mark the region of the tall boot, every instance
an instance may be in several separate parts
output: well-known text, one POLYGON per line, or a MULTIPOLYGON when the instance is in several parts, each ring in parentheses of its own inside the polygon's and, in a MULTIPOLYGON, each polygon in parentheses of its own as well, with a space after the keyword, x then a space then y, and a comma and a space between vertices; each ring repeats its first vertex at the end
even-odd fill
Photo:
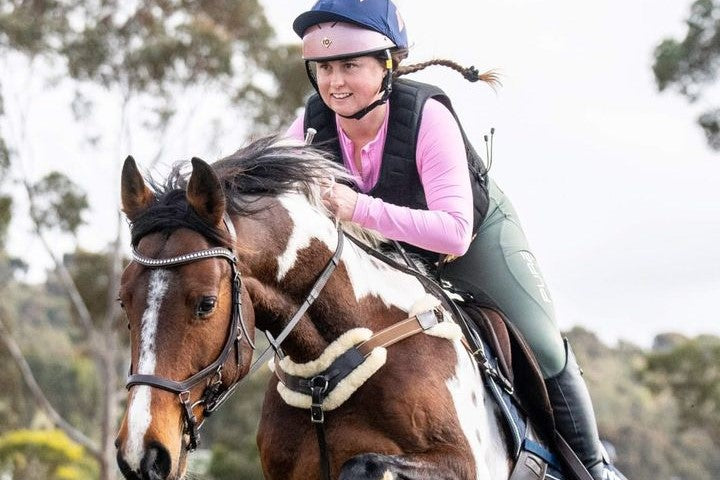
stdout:
POLYGON ((564 369, 556 375, 545 380, 554 414, 557 429, 573 450, 595 480, 628 480, 615 467, 610 464, 600 441, 596 420, 590 396, 585 382, 573 352, 565 338, 566 362, 564 369))

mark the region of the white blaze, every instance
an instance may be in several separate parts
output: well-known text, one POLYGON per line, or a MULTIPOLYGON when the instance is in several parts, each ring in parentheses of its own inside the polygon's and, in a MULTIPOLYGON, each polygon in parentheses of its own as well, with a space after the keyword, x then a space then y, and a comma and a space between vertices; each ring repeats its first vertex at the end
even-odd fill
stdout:
POLYGON ((485 401, 485 391, 481 376, 476 363, 470 356, 460 341, 454 341, 458 362, 456 368, 455 376, 447 380, 446 384, 454 402, 459 422, 471 448, 476 466, 476 479, 481 480, 490 480, 510 477, 504 438, 495 416, 495 408, 492 401, 485 401))
MULTIPOLYGON (((156 363, 155 340, 158 321, 158 315, 163 298, 167 290, 169 281, 169 271, 162 269, 158 269, 151 272, 147 300, 147 307, 141 319, 141 330, 139 352, 139 358, 137 369, 137 374, 154 374, 156 363)), ((140 385, 132 388, 128 411, 128 437, 125 449, 125 458, 130 468, 138 472, 144 450, 143 440, 152 417, 150 412, 151 396, 151 386, 140 385)))
MULTIPOLYGON (((393 306, 407 312, 419 299, 423 298, 426 294, 420 282, 410 275, 398 271, 366 254, 350 241, 346 241, 341 258, 347 270, 355 296, 358 301, 367 296, 374 295, 381 299, 388 307, 393 306)), ((332 223, 309 204, 305 198, 299 195, 286 195, 279 198, 280 202, 287 210, 293 222, 293 228, 285 251, 278 258, 278 271, 277 278, 280 282, 296 263, 298 251, 308 247, 313 238, 320 240, 334 252, 337 245, 337 232, 332 223)))

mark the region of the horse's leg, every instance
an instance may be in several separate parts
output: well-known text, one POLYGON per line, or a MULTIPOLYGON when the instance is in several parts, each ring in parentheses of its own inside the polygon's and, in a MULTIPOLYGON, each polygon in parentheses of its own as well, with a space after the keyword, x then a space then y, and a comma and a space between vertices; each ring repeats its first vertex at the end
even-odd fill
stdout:
POLYGON ((474 467, 473 459, 453 448, 447 448, 419 454, 397 455, 386 455, 370 453, 358 455, 345 462, 340 473, 339 480, 474 480, 478 477, 474 467))

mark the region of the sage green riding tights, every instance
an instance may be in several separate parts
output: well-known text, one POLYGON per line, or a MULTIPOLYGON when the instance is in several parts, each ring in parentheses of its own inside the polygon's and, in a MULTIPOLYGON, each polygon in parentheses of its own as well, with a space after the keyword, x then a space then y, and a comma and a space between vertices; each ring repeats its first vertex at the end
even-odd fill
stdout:
POLYGON ((488 212, 466 254, 445 266, 443 277, 474 294, 479 300, 490 303, 500 308, 514 325, 519 329, 534 352, 546 379, 555 375, 563 369, 566 361, 564 344, 555 320, 553 302, 535 259, 529 248, 517 214, 509 200, 491 178, 488 184, 490 201, 488 212))

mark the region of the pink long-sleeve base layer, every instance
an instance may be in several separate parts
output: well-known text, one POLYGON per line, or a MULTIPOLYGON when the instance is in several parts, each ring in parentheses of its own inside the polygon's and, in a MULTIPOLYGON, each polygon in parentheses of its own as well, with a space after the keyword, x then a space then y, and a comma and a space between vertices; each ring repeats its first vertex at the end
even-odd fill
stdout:
MULTIPOLYGON (((345 167, 354 175, 360 191, 353 215, 352 220, 364 227, 375 230, 386 237, 408 243, 427 250, 456 255, 465 254, 471 240, 473 205, 465 148, 458 125, 449 110, 436 100, 431 99, 426 102, 423 110, 416 149, 416 163, 425 194, 428 210, 414 209, 389 203, 368 194, 378 181, 387 131, 390 104, 386 110, 385 120, 376 137, 361 149, 361 170, 357 168, 353 161, 355 146, 342 129, 337 128, 345 167)), ((287 136, 303 141, 303 115, 299 115, 287 131, 287 136)))

